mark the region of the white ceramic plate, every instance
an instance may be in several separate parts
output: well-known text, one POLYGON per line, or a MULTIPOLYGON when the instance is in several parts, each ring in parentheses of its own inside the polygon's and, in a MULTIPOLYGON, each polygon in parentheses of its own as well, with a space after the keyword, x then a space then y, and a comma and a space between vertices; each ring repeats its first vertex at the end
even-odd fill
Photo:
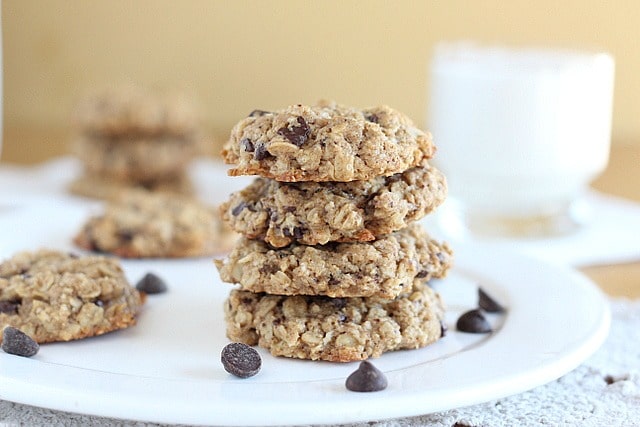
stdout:
MULTIPOLYGON (((417 415, 473 404, 524 391, 553 380, 574 368, 598 348, 607 334, 610 317, 605 299, 590 281, 571 271, 507 253, 494 251, 490 246, 468 246, 456 248, 456 265, 448 278, 434 284, 448 304, 447 321, 450 333, 438 343, 423 349, 385 354, 372 362, 387 375, 389 386, 384 392, 356 393, 345 390, 344 379, 357 368, 357 363, 341 364, 274 358, 262 350, 263 366, 259 374, 249 379, 239 379, 226 374, 220 362, 220 351, 228 342, 224 332, 222 305, 230 287, 220 281, 211 259, 123 261, 126 273, 133 283, 150 270, 163 277, 171 287, 167 294, 150 296, 135 328, 75 342, 43 345, 35 358, 22 358, 0 352, 0 398, 60 410, 127 419, 174 423, 241 425, 272 425, 308 423, 341 423, 417 415), (491 315, 490 319, 497 331, 490 335, 467 334, 454 331, 458 315, 477 306, 476 289, 479 284, 510 309, 506 315, 491 315)), ((0 218, 0 257, 4 259, 19 250, 43 247, 74 250, 69 241, 86 217, 97 209, 96 205, 68 202, 55 204, 50 201, 5 212, 0 218)))

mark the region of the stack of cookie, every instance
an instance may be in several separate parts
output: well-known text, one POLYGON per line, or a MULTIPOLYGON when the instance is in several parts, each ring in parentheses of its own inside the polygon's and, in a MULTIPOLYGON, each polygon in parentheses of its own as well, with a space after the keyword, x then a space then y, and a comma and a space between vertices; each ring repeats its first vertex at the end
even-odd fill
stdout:
POLYGON ((307 359, 345 362, 375 357, 387 351, 422 347, 442 337, 444 312, 440 297, 426 284, 430 279, 444 277, 451 265, 452 253, 447 244, 433 241, 416 222, 441 204, 446 196, 446 183, 442 174, 426 162, 436 151, 429 134, 418 130, 406 116, 386 106, 361 110, 328 103, 315 106, 294 105, 277 112, 256 111, 236 125, 223 151, 224 161, 235 165, 229 175, 259 175, 251 185, 234 195, 221 207, 224 220, 243 236, 227 258, 216 262, 222 281, 239 284, 239 289, 232 290, 225 307, 227 334, 230 339, 252 345, 260 345, 275 355, 307 359))
POLYGON ((185 96, 179 94, 163 95, 151 93, 135 86, 105 90, 86 97, 78 106, 75 117, 77 130, 71 151, 83 162, 85 173, 71 184, 71 192, 89 197, 108 198, 123 189, 132 188, 143 188, 149 190, 183 194, 192 192, 192 185, 186 173, 187 165, 200 150, 202 138, 195 108, 185 96))

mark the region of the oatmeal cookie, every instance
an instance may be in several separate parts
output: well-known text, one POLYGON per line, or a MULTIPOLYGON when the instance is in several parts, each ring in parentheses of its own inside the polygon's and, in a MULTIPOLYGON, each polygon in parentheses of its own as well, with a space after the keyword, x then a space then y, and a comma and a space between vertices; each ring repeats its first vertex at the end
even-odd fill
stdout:
POLYGON ((258 178, 244 190, 231 195, 230 200, 221 206, 222 217, 234 230, 250 239, 261 239, 275 247, 283 247, 295 242, 308 245, 325 244, 332 241, 348 242, 373 240, 379 236, 399 230, 430 213, 444 201, 447 191, 445 178, 438 170, 426 164, 388 177, 378 177, 368 181, 355 181, 347 183, 329 182, 318 183, 314 182, 284 183, 264 178, 258 178))
POLYGON ((384 352, 402 349, 413 349, 423 347, 438 340, 442 335, 441 321, 444 317, 444 309, 439 295, 421 280, 417 280, 398 297, 390 300, 373 297, 331 298, 316 296, 282 296, 233 289, 225 304, 225 317, 228 338, 250 345, 258 345, 269 350, 273 355, 305 359, 346 362, 378 357, 384 352))
POLYGON ((404 115, 386 106, 361 110, 330 103, 322 103, 315 106, 294 105, 276 112, 255 111, 248 117, 236 124, 222 152, 225 162, 236 165, 228 173, 233 176, 242 175, 258 175, 286 182, 309 181, 339 181, 368 180, 378 176, 392 175, 418 165, 425 159, 431 158, 435 151, 431 135, 420 130, 404 115))
POLYGON ((190 162, 199 152, 200 140, 192 139, 184 139, 172 136, 132 137, 125 140, 108 137, 80 135, 74 140, 70 150, 81 160, 87 173, 111 178, 115 180, 146 181, 162 180, 165 176, 176 176, 184 173, 190 162))
POLYGON ((199 119, 194 105, 184 94, 176 93, 153 93, 138 86, 132 85, 107 88, 98 90, 87 96, 78 103, 75 113, 75 123, 81 132, 106 136, 139 135, 157 135, 161 134, 176 135, 187 135, 192 133, 199 127, 199 119))
POLYGON ((0 263, 0 327, 12 326, 21 330, 39 343, 75 340, 129 327, 136 323, 136 316, 143 302, 140 293, 128 283, 119 263, 116 259, 97 256, 80 257, 52 250, 41 250, 34 252, 22 252, 0 263))
POLYGON ((236 234, 225 227, 220 219, 216 209, 205 205, 195 199, 140 191, 127 191, 106 205, 104 214, 89 219, 74 240, 77 245, 88 250, 110 253, 127 258, 174 257, 189 257, 210 255, 227 251, 236 240, 236 234))
POLYGON ((243 290, 283 295, 322 295, 332 297, 378 296, 384 298, 393 298, 404 291, 417 278, 429 279, 444 277, 452 263, 453 255, 447 244, 433 241, 419 224, 414 224, 402 230, 385 236, 373 242, 343 243, 329 243, 325 245, 311 246, 295 244, 277 250, 258 240, 241 239, 225 260, 216 260, 221 279, 226 282, 239 284, 243 290))
POLYGON ((148 180, 120 180, 95 174, 83 174, 72 181, 69 185, 69 191, 74 194, 81 196, 100 199, 110 199, 115 197, 124 192, 132 190, 145 190, 156 193, 161 193, 188 196, 194 193, 193 183, 187 175, 181 174, 173 176, 169 175, 164 176, 160 179, 148 180))

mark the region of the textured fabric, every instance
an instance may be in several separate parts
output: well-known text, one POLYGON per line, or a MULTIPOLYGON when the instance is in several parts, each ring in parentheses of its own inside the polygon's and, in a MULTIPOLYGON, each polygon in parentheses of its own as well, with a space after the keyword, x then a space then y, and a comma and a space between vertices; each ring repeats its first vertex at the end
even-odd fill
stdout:
MULTIPOLYGON (((640 426, 640 300, 632 301, 616 299, 611 301, 613 319, 610 334, 602 348, 575 370, 555 381, 527 392, 482 404, 416 417, 352 424, 348 427, 435 426, 439 427, 466 426, 499 427, 508 426, 640 426)), ((132 422, 53 411, 4 401, 0 401, 0 425, 95 426, 158 426, 150 423, 132 422)))

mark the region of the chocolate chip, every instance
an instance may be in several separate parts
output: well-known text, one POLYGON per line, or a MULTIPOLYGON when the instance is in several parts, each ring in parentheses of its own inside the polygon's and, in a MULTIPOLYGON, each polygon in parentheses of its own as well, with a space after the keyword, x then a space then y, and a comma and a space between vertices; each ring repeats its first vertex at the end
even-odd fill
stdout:
POLYGON ((290 141, 290 142, 300 148, 308 139, 310 135, 311 131, 307 123, 303 117, 298 116, 296 120, 299 126, 294 126, 290 127, 286 126, 280 129, 279 129, 277 133, 283 136, 290 141))
POLYGON ((370 115, 365 115, 366 120, 367 120, 374 123, 378 123, 379 119, 379 117, 375 114, 368 114, 370 115))
POLYGON ((267 114, 271 114, 270 112, 262 110, 256 109, 251 112, 248 117, 258 117, 263 116, 267 114))
POLYGON ((420 273, 419 271, 415 277, 416 278, 424 278, 428 276, 429 274, 430 273, 426 270, 421 270, 420 273))
POLYGON ((17 314, 20 303, 19 302, 5 301, 0 301, 0 313, 11 314, 9 315, 16 314, 17 314))
POLYGON ((270 156, 264 144, 259 144, 255 147, 254 158, 256 160, 262 160, 270 156))
POLYGON ((492 328, 486 319, 481 310, 475 309, 466 312, 459 317, 457 322, 456 327, 459 331, 473 333, 485 333, 492 332, 492 328))
POLYGON ((345 383, 346 388, 351 391, 362 392, 370 392, 384 390, 387 386, 387 380, 384 374, 368 361, 362 361, 357 370, 350 374, 345 383))
POLYGON ((294 227, 293 230, 293 235, 295 239, 302 239, 304 235, 303 230, 301 227, 294 227))
POLYGON ((157 294, 162 293, 167 291, 167 286, 163 279, 153 273, 147 273, 141 280, 136 283, 136 289, 147 294, 157 294))
POLYGON ((616 382, 616 380, 613 376, 609 375, 606 375, 604 378, 605 382, 609 385, 610 385, 616 382))
POLYGON ((104 307, 104 301, 97 299, 99 300, 94 301, 94 304, 99 307, 104 307))
POLYGON ((331 298, 331 301, 333 305, 336 309, 341 309, 347 306, 347 302, 346 298, 331 298))
POLYGON ((231 374, 241 378, 247 378, 256 375, 259 371, 261 367, 261 358, 258 352, 251 347, 243 343, 231 343, 224 347, 221 354, 221 360, 225 370, 231 374))
MULTIPOLYGON (((259 267, 259 272, 263 274, 270 275, 272 275, 280 271, 278 267, 274 265, 265 264, 259 267)), ((278 255, 283 252, 279 251, 278 255)))
POLYGON ((247 203, 243 201, 233 208, 231 212, 233 216, 238 216, 247 205, 247 203))
POLYGON ((505 308, 494 299, 481 288, 478 288, 478 297, 479 301, 478 303, 480 308, 481 308, 487 312, 492 313, 501 313, 505 311, 505 308))
POLYGON ((448 329, 448 328, 447 324, 443 321, 441 319, 440 323, 441 331, 441 337, 445 337, 447 333, 448 329))
POLYGON ((386 179, 387 184, 398 182, 402 179, 402 174, 400 173, 396 174, 395 174, 388 177, 386 179))
POLYGON ((133 231, 129 230, 120 230, 116 232, 119 239, 125 242, 131 242, 134 238, 135 234, 133 231))
POLYGON ((295 206, 284 206, 283 209, 284 212, 289 213, 295 212, 297 209, 297 207, 295 206))
POLYGON ((245 152, 254 152, 255 148, 252 142, 249 138, 243 138, 240 142, 240 144, 242 148, 245 152))
POLYGON ((293 227, 292 229, 290 228, 283 228, 282 231, 284 236, 287 237, 293 237, 296 239, 301 239, 304 235, 303 228, 299 227, 293 227))
POLYGON ((3 329, 3 340, 1 346, 3 350, 7 353, 25 357, 30 357, 36 354, 39 349, 38 343, 25 333, 16 328, 8 326, 3 329))

